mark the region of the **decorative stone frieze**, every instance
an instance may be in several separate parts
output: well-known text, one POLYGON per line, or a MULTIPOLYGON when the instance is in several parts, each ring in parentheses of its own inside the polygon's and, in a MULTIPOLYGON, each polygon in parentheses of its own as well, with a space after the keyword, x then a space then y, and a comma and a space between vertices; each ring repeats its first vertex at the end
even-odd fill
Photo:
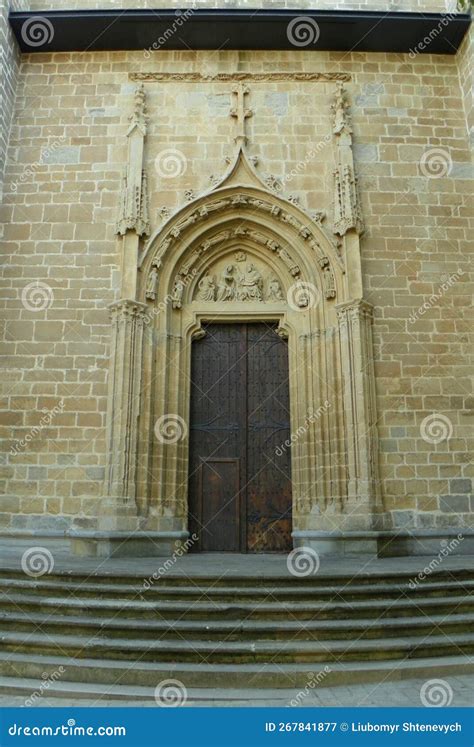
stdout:
POLYGON ((129 74, 129 78, 134 81, 147 82, 168 82, 183 81, 187 82, 202 81, 283 81, 316 82, 351 81, 351 74, 342 72, 312 72, 283 71, 279 72, 265 72, 259 73, 245 72, 223 73, 207 74, 196 72, 133 72, 129 74))

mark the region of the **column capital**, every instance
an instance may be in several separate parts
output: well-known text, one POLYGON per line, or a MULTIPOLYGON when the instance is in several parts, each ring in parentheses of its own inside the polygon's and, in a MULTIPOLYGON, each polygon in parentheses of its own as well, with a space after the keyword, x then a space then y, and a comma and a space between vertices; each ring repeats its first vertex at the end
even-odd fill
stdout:
POLYGON ((364 299, 360 298, 361 299, 355 299, 341 303, 336 305, 336 311, 339 322, 344 322, 349 317, 352 319, 360 319, 364 318, 372 321, 374 316, 374 306, 364 299))
POLYGON ((148 313, 148 309, 147 305, 132 299, 121 299, 109 305, 109 310, 111 318, 113 322, 139 320, 144 320, 148 313))

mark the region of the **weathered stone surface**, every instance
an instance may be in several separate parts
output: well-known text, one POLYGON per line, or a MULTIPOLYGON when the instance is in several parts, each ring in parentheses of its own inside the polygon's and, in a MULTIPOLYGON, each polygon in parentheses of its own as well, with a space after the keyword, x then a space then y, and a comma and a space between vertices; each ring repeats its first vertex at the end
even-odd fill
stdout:
MULTIPOLYGON (((366 231, 359 239, 363 295, 374 307, 373 325, 379 474, 382 499, 377 521, 388 526, 451 526, 471 522, 469 455, 472 447, 472 397, 466 353, 469 331, 468 249, 471 193, 469 144, 472 130, 472 31, 455 57, 384 55, 376 60, 368 53, 340 55, 315 50, 266 53, 223 51, 209 59, 206 52, 185 52, 179 57, 163 48, 149 59, 131 53, 41 54, 19 60, 2 8, 0 42, 6 50, 5 114, 0 135, 0 164, 6 152, 2 237, 5 255, 1 309, 5 321, 2 379, 6 400, 0 413, 7 469, 3 478, 7 498, 0 499, 0 510, 10 523, 35 523, 37 515, 15 516, 22 498, 43 497, 44 522, 70 524, 76 516, 98 511, 92 499, 101 491, 109 442, 104 439, 106 382, 112 342, 107 307, 123 295, 123 283, 141 293, 142 279, 128 272, 145 245, 128 234, 118 240, 114 234, 128 154, 126 138, 135 86, 129 75, 139 72, 201 72, 208 63, 210 74, 286 70, 285 81, 252 80, 249 105, 254 113, 244 121, 249 154, 258 156, 260 177, 272 175, 282 188, 274 194, 296 197, 306 213, 325 211, 324 230, 331 234, 334 156, 330 107, 335 93, 334 83, 296 80, 292 72, 343 72, 351 76, 346 86, 352 117, 354 168, 366 231), (67 499, 69 512, 63 521, 57 511, 67 499), (79 469, 75 477, 63 471, 67 465, 79 469)), ((151 229, 156 232, 162 207, 171 215, 184 206, 187 190, 198 197, 229 169, 225 158, 233 154, 235 130, 230 115, 232 81, 146 81, 148 114, 146 146, 140 166, 147 170, 151 229), (173 177, 156 168, 157 159, 165 148, 175 151, 180 167, 173 177)), ((328 511, 321 520, 318 486, 322 483, 316 469, 305 476, 312 481, 314 510, 307 522, 335 521, 328 511)), ((315 434, 314 454, 341 446, 330 426, 315 434)), ((338 371, 325 346, 314 343, 322 358, 313 364, 314 382, 320 387, 319 371, 338 371)), ((128 1, 70 0, 61 7, 131 7, 128 1)), ((402 1, 396 9, 447 10, 441 0, 402 1)), ((328 3, 320 7, 387 8, 380 1, 328 3)), ((367 455, 361 409, 352 422, 362 439, 356 448, 367 455)), ((15 8, 49 8, 49 0, 15 1, 15 8)), ((146 479, 138 474, 137 500, 146 506, 146 479)), ((348 243, 341 251, 342 261, 358 256, 359 247, 348 243)), ((339 493, 340 477, 333 475, 322 491, 339 493)), ((338 379, 333 396, 341 406, 342 378, 338 379)), ((163 526, 177 528, 164 508, 163 526)), ((160 7, 137 0, 133 5, 160 7)), ((330 314, 318 330, 331 324, 330 314)), ((304 475, 299 461, 294 474, 304 475)))

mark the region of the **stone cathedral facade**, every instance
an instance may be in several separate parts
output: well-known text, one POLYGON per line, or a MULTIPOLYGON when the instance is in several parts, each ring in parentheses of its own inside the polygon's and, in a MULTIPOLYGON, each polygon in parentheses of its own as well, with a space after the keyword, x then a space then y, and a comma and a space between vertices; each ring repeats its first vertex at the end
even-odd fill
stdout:
MULTIPOLYGON (((196 381, 193 351, 210 338, 209 323, 228 333, 256 323, 272 330, 287 366, 269 388, 286 387, 288 423, 276 425, 262 447, 265 468, 276 474, 286 458, 288 489, 269 476, 252 504, 257 520, 239 503, 234 520, 278 533, 269 507, 286 491, 289 543, 328 553, 425 553, 456 536, 460 553, 472 550, 474 503, 472 488, 471 292, 469 259, 472 230, 472 33, 468 29, 452 54, 429 53, 434 33, 406 51, 324 51, 323 30, 307 21, 305 31, 320 39, 295 36, 291 49, 169 49, 166 42, 192 21, 193 6, 183 10, 168 35, 147 48, 57 51, 27 32, 58 36, 48 0, 16 1, 11 10, 26 13, 19 37, 31 48, 20 52, 4 8, 3 24, 5 111, 2 134, 3 349, 1 427, 3 450, 0 534, 10 539, 42 538, 43 543, 68 538, 75 553, 166 554, 192 543, 190 508, 194 490, 203 516, 209 495, 222 507, 255 478, 233 453, 201 454, 192 401, 196 381), (190 480, 193 448, 199 465, 199 482, 190 480)), ((458 11, 436 0, 424 0, 413 7, 339 3, 340 9, 442 13, 447 27, 458 11)), ((218 371, 225 341, 202 354, 204 378, 218 371)), ((70 0, 61 9, 115 8, 122 4, 70 0)), ((223 413, 236 396, 230 377, 217 406, 223 413)), ((257 381, 270 380, 269 366, 254 373, 257 381)), ((246 430, 245 453, 252 449, 253 431, 246 430)), ((228 414, 227 432, 237 428, 228 414)))

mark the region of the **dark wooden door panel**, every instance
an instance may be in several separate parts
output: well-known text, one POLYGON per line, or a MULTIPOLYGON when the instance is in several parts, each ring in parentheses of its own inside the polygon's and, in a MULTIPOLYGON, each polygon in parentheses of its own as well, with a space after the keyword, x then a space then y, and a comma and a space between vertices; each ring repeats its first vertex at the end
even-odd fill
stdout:
POLYGON ((201 551, 240 552, 240 546, 239 459, 210 459, 201 463, 200 470, 200 501, 202 522, 201 535, 201 551))
POLYGON ((207 324, 205 337, 193 344, 192 352, 190 432, 189 529, 201 538, 192 549, 204 551, 283 552, 291 549, 291 486, 289 449, 279 458, 274 452, 289 436, 288 352, 286 343, 278 337, 272 324, 207 324))
POLYGON ((247 404, 248 460, 247 509, 247 550, 256 552, 271 551, 285 551, 291 549, 291 481, 289 452, 284 452, 280 457, 274 452, 289 437, 290 421, 289 402, 288 359, 287 344, 276 334, 275 329, 261 324, 247 325, 248 347, 247 357, 248 379, 247 404))

